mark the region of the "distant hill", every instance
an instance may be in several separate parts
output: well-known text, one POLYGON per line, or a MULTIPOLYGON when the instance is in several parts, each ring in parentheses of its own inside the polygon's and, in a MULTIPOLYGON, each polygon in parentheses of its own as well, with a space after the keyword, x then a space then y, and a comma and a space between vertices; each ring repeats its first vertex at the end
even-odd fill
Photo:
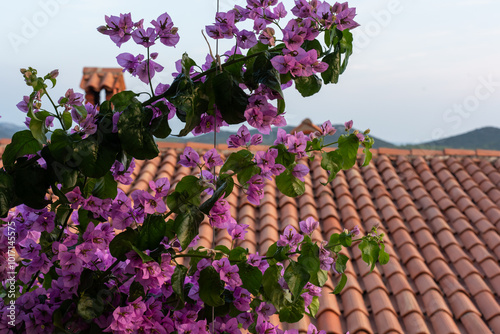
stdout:
MULTIPOLYGON (((402 145, 396 145, 378 138, 374 136, 375 143, 374 148, 386 147, 389 148, 402 148, 407 149, 416 148, 440 150, 447 148, 500 150, 500 128, 490 127, 485 127, 462 134, 434 141, 426 142, 420 144, 402 145)), ((213 134, 206 134, 195 137, 169 137, 164 141, 177 142, 186 142, 213 143, 213 134)), ((0 122, 0 138, 11 138, 15 132, 26 129, 25 127, 16 125, 10 123, 0 122)), ((335 142, 340 135, 344 133, 344 124, 333 125, 337 130, 336 134, 325 139, 325 143, 335 142)), ((277 131, 274 127, 270 135, 263 135, 263 145, 272 145, 276 137, 277 131)), ((221 131, 217 136, 217 144, 221 143, 225 144, 230 135, 235 134, 235 132, 227 131, 221 131)), ((292 125, 283 127, 288 134, 297 126, 292 125)), ((249 131, 252 135, 258 133, 254 128, 249 131)))
POLYGON ((416 148, 440 150, 444 148, 469 149, 477 149, 500 150, 500 129, 493 127, 486 127, 478 129, 462 134, 434 141, 426 142, 421 144, 409 145, 405 145, 404 148, 416 148))
MULTIPOLYGON (((177 142, 186 142, 209 143, 213 143, 213 133, 209 133, 211 134, 206 134, 195 137, 184 137, 180 138, 176 137, 169 137, 164 141, 177 142)), ((325 138, 325 143, 328 143, 337 141, 340 135, 344 133, 344 125, 336 124, 338 125, 332 125, 338 130, 333 136, 329 136, 325 138)), ((222 131, 216 134, 216 140, 218 144, 225 144, 230 135, 235 134, 235 132, 226 131, 222 131)), ((278 128, 273 128, 272 132, 268 135, 263 135, 263 145, 272 145, 276 138, 278 128)), ((373 137, 375 141, 374 148, 383 147, 394 148, 397 147, 393 144, 383 140, 376 137, 373 137)), ((297 126, 284 126, 283 128, 288 134, 297 126)), ((250 129, 250 133, 252 134, 260 133, 254 129, 250 129)))
POLYGON ((27 129, 25 128, 27 127, 15 125, 11 123, 0 122, 0 138, 12 138, 13 134, 21 130, 27 129))

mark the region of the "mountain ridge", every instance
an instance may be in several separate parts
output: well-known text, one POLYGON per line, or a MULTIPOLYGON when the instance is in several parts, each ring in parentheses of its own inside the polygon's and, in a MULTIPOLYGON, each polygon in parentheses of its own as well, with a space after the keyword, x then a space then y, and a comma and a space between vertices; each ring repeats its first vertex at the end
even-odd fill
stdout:
MULTIPOLYGON (((381 139, 376 136, 372 136, 375 141, 373 148, 381 148, 422 149, 428 149, 441 150, 445 148, 464 149, 475 149, 500 150, 500 128, 488 126, 469 131, 465 133, 437 140, 414 144, 409 144, 397 145, 381 139)), ((213 134, 207 134, 194 137, 170 137, 165 140, 158 139, 158 141, 183 142, 213 143, 213 134)), ((2 122, 0 125, 0 138, 11 138, 15 132, 25 129, 24 127, 9 123, 2 122)), ((324 143, 335 142, 344 131, 344 124, 336 124, 332 126, 337 129, 336 135, 326 137, 324 143)), ((217 134, 217 144, 225 144, 230 135, 236 132, 223 130, 217 134)), ((276 137, 277 128, 274 128, 270 135, 263 135, 263 145, 272 145, 276 137)), ((289 124, 289 126, 282 127, 288 134, 297 127, 289 124)), ((255 129, 249 130, 252 135, 259 132, 255 129)))

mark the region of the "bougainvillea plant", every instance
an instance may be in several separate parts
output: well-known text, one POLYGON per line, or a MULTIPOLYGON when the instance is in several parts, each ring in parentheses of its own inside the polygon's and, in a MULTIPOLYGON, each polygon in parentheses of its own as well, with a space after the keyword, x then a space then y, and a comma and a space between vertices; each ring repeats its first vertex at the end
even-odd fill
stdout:
MULTIPOLYGON (((154 139, 171 136, 169 120, 176 116, 184 125, 178 136, 216 132, 224 125, 246 123, 267 135, 273 126, 285 126, 283 90, 293 85, 304 96, 314 95, 325 84, 336 83, 352 52, 352 29, 358 25, 353 19, 356 11, 346 3, 333 5, 320 1, 296 0, 289 16, 284 5, 276 0, 247 0, 247 5, 216 14, 215 23, 206 27, 206 34, 213 39, 234 39, 234 47, 222 55, 209 53, 201 67, 186 54, 176 63, 177 70, 171 83, 152 86, 152 78, 164 68, 155 61, 162 46, 175 46, 179 39, 178 31, 168 13, 162 14, 147 27, 142 20, 135 22, 129 13, 105 17, 106 24, 97 29, 119 46, 131 41, 145 47, 145 54, 122 53, 116 59, 124 70, 150 86, 150 92, 138 93, 125 91, 98 105, 84 104, 83 95, 70 90, 58 100, 49 96, 48 87, 56 84, 57 70, 40 77, 34 68, 20 70, 32 92, 17 107, 27 114, 26 124, 30 129, 16 133, 3 153, 3 167, 0 171, 0 277, 2 281, 0 333, 237 333, 284 333, 269 318, 276 313, 280 322, 296 322, 306 315, 314 317, 319 308, 319 296, 330 272, 336 276, 337 285, 332 293, 340 293, 346 282, 345 270, 348 259, 341 249, 357 244, 365 261, 373 269, 378 261, 383 264, 389 260, 382 238, 375 229, 362 237, 358 228, 334 234, 326 241, 312 240, 312 233, 322 225, 311 217, 299 222, 300 230, 288 225, 264 254, 252 253, 236 244, 244 238, 248 227, 232 218, 226 198, 236 186, 245 193, 249 202, 258 205, 263 197, 265 180, 275 179, 278 190, 294 198, 305 192, 304 177, 310 172, 303 159, 319 159, 331 182, 338 172, 355 166, 359 146, 364 148, 364 166, 370 162, 373 140, 367 134, 352 130, 352 122, 345 122, 345 131, 335 143, 325 143, 325 137, 336 132, 329 121, 323 124, 320 132, 307 135, 278 130, 275 144, 264 151, 252 151, 250 146, 262 142, 262 135, 252 135, 244 124, 228 141, 228 147, 238 149, 225 158, 214 148, 201 155, 188 146, 180 156, 179 164, 199 171, 183 178, 173 188, 167 178, 151 181, 149 191, 137 190, 128 197, 117 185, 131 183, 135 160, 153 159, 160 153, 154 139), (233 240, 231 248, 215 244, 209 249, 197 246, 199 226, 206 217, 213 229, 226 229, 233 240), (190 258, 187 267, 177 262, 182 258, 190 258), (335 150, 323 150, 329 145, 337 145, 335 150), (239 28, 244 21, 249 30, 239 28)), ((312 324, 307 333, 319 333, 312 324)))

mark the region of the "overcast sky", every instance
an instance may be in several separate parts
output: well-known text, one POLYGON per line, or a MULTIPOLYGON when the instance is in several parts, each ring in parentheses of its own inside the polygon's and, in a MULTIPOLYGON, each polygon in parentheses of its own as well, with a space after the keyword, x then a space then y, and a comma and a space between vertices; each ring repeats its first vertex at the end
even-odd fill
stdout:
MULTIPOLYGON (((362 129, 370 128, 373 135, 395 143, 415 143, 446 137, 486 126, 500 126, 500 2, 492 0, 354 0, 348 3, 358 9, 357 21, 362 25, 353 31, 356 47, 346 72, 341 76, 339 84, 324 86, 319 94, 305 99, 292 89, 285 90, 288 124, 297 124, 309 116, 316 124, 328 119, 337 124, 353 118, 355 127, 362 129)), ((0 8, 1 45, 0 62, 2 69, 0 80, 0 122, 22 124, 25 116, 14 107, 28 92, 18 68, 32 66, 44 74, 56 68, 60 71, 58 84, 51 94, 57 99, 69 88, 79 89, 83 66, 116 67, 116 55, 122 52, 138 53, 145 50, 129 42, 118 48, 105 36, 98 33, 95 28, 104 23, 104 16, 130 12, 134 21, 144 18, 146 23, 167 11, 179 29, 181 40, 175 49, 158 44, 152 48, 160 54, 158 61, 166 68, 154 81, 168 83, 172 80, 173 62, 186 52, 201 65, 208 49, 200 32, 206 24, 212 23, 216 9, 216 0, 151 1, 105 0, 72 1, 68 0, 24 0, 20 1, 2 1, 0 8)), ((140 81, 125 74, 125 81, 129 89, 141 92, 145 88, 140 81)), ((244 0, 220 0, 221 10, 227 10, 235 4, 244 5, 244 0)), ((293 0, 284 0, 288 10, 293 0)))

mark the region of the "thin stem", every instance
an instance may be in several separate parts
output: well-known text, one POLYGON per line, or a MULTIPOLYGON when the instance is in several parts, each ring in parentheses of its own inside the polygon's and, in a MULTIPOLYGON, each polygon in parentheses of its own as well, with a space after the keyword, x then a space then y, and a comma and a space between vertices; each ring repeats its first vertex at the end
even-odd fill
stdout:
POLYGON ((150 49, 151 48, 147 47, 147 57, 148 57, 147 61, 147 65, 148 77, 149 84, 153 98, 155 95, 153 89, 151 78, 150 71, 150 49))
POLYGON ((64 124, 64 122, 61 115, 59 114, 58 109, 58 108, 48 93, 45 87, 43 89, 45 94, 48 98, 52 105, 56 113, 56 117, 59 121, 61 125, 63 130, 65 131, 67 130, 64 124))

